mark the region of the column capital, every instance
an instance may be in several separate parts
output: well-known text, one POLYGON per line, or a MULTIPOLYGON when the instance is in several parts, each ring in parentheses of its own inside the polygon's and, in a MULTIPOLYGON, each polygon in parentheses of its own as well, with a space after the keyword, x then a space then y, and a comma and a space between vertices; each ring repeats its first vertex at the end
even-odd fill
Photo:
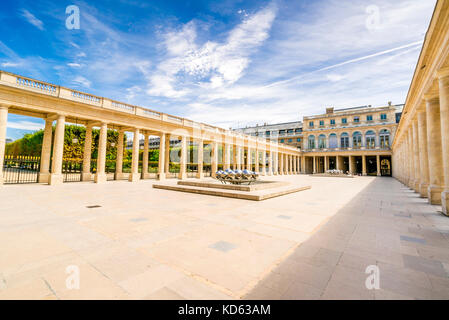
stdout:
POLYGON ((445 67, 443 68, 438 71, 437 72, 437 76, 439 80, 445 78, 449 77, 449 67, 445 67))
POLYGON ((432 91, 423 95, 423 99, 427 102, 434 101, 439 101, 439 93, 437 92, 432 91))
POLYGON ((9 107, 9 105, 5 104, 0 104, 0 109, 8 109, 9 107))

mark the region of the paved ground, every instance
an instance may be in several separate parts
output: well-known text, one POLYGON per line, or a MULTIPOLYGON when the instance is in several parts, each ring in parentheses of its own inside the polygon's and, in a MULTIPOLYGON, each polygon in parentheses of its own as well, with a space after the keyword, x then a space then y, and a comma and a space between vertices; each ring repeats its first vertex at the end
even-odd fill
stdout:
POLYGON ((311 190, 259 202, 223 198, 153 189, 151 180, 132 183, 121 181, 98 185, 91 183, 69 183, 55 187, 44 185, 14 185, 0 187, 0 298, 63 299, 92 298, 117 299, 233 299, 237 298, 302 299, 335 298, 340 299, 449 298, 449 219, 438 213, 439 207, 430 205, 392 178, 359 177, 352 179, 301 176, 275 177, 296 184, 312 184, 311 190), (367 290, 365 268, 370 265, 378 266, 380 290, 367 290), (71 289, 72 284, 79 269, 79 289, 71 289))

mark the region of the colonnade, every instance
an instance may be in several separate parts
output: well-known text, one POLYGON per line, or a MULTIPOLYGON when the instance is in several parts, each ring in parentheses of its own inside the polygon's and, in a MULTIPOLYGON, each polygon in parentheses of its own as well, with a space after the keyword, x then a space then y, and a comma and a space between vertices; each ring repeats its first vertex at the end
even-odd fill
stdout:
POLYGON ((427 198, 431 204, 442 204, 444 214, 449 215, 449 91, 449 68, 444 68, 438 72, 433 86, 419 101, 415 110, 410 112, 410 117, 406 127, 401 128, 403 132, 401 139, 394 144, 394 156, 396 165, 394 169, 397 179, 417 192, 423 197, 427 198))
MULTIPOLYGON (((196 139, 186 135, 180 135, 169 133, 159 132, 160 145, 157 174, 159 180, 165 179, 169 173, 170 155, 170 138, 174 136, 180 140, 179 173, 178 179, 187 179, 187 159, 188 141, 193 140, 198 146, 197 150, 198 168, 196 178, 204 178, 204 143, 211 144, 211 173, 213 177, 218 169, 218 153, 219 145, 222 145, 223 155, 223 169, 245 169, 252 170, 254 165, 255 170, 263 175, 275 175, 298 174, 300 166, 300 158, 299 154, 286 153, 279 150, 276 145, 272 150, 266 146, 261 147, 242 144, 224 143, 202 139, 196 139)), ((53 185, 63 183, 62 169, 66 116, 57 114, 46 117, 43 139, 39 177, 39 182, 53 185), (53 135, 52 130, 54 121, 57 124, 53 135)), ((103 183, 107 181, 106 168, 107 138, 108 123, 99 121, 87 121, 86 130, 81 181, 89 181, 93 179, 95 183, 103 183), (91 171, 92 130, 94 126, 100 128, 97 157, 97 169, 93 177, 91 171)), ((118 135, 116 165, 115 179, 124 179, 123 166, 124 138, 125 131, 131 131, 133 135, 131 171, 128 175, 128 180, 133 182, 150 177, 148 165, 150 132, 137 128, 118 129, 118 135), (139 138, 142 133, 145 137, 141 172, 139 172, 139 138)), ((6 131, 8 112, 8 106, 0 103, 0 164, 4 163, 6 131)), ((0 165, 0 185, 3 181, 3 166, 0 165)))

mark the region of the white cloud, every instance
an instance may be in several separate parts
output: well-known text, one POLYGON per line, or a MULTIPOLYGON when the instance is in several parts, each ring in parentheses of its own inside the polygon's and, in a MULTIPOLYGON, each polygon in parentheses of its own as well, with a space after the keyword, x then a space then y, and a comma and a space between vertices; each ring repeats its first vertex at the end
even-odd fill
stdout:
POLYGON ((20 63, 8 62, 4 62, 6 63, 2 63, 1 66, 4 67, 16 67, 20 65, 20 63))
POLYGON ((72 81, 75 85, 79 85, 83 86, 87 88, 90 88, 91 84, 91 81, 82 76, 76 76, 72 81))
POLYGON ((36 27, 40 30, 44 30, 44 23, 27 10, 26 9, 22 9, 21 11, 22 15, 28 22, 36 27))
POLYGON ((23 121, 9 121, 7 122, 7 126, 8 128, 17 129, 34 131, 39 130, 44 128, 44 125, 45 124, 28 121, 21 120, 23 121))
POLYGON ((200 46, 196 42, 197 36, 195 22, 191 21, 183 26, 179 32, 172 31, 165 34, 166 59, 159 64, 155 74, 149 77, 150 87, 147 93, 151 95, 157 95, 174 98, 183 96, 188 93, 188 84, 177 90, 177 86, 182 85, 186 78, 192 82, 196 82, 200 87, 209 88, 217 88, 233 84, 242 77, 250 62, 250 55, 267 39, 277 11, 272 5, 244 18, 242 22, 229 32, 225 42, 221 43, 209 41, 200 46))
POLYGON ((68 66, 74 68, 79 68, 82 66, 78 63, 67 63, 68 66))

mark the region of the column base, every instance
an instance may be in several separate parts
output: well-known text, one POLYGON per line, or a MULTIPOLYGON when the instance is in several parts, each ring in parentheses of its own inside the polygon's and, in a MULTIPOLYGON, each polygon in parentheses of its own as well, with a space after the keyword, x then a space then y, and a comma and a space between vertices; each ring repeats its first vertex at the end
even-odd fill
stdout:
POLYGON ((185 172, 179 172, 178 175, 178 179, 183 180, 187 179, 187 173, 185 172))
POLYGON ((48 182, 49 185, 59 185, 63 183, 63 175, 61 174, 52 174, 54 173, 50 174, 48 182))
POLYGON ((130 173, 129 176, 128 181, 131 182, 136 182, 140 180, 141 178, 141 173, 130 173))
POLYGON ((94 178, 94 182, 96 183, 103 184, 101 183, 106 183, 107 181, 107 175, 104 173, 96 173, 94 178))
POLYGON ((203 172, 199 173, 199 171, 196 175, 196 178, 199 179, 203 179, 204 177, 204 173, 203 172))
POLYGON ((50 178, 50 173, 40 173, 39 172, 38 183, 48 183, 50 178))
POLYGON ((443 188, 442 188, 438 186, 430 185, 428 188, 428 197, 429 203, 433 205, 438 205, 442 203, 441 199, 443 188))
POLYGON ((419 181, 415 181, 414 188, 412 188, 416 191, 414 192, 420 193, 420 183, 419 181))
POLYGON ((269 170, 267 173, 268 176, 271 176, 272 174, 271 170, 270 172, 269 170))
POLYGON ((92 179, 92 173, 82 173, 81 178, 82 181, 91 181, 92 179))
POLYGON ((166 176, 164 172, 162 173, 158 173, 157 176, 157 180, 161 181, 166 179, 166 176))
POLYGON ((427 198, 428 196, 428 189, 429 185, 425 183, 421 183, 419 187, 419 192, 422 198, 427 198))
POLYGON ((2 173, 0 173, 0 185, 1 187, 4 183, 4 179, 2 175, 2 173))
POLYGON ((449 216, 449 190, 446 190, 441 193, 442 211, 446 216, 449 216))
POLYGON ((151 174, 147 172, 148 173, 142 173, 141 178, 144 179, 150 179, 151 178, 151 174))
POLYGON ((114 175, 114 179, 117 180, 124 180, 126 176, 125 175, 123 172, 116 172, 114 175))

